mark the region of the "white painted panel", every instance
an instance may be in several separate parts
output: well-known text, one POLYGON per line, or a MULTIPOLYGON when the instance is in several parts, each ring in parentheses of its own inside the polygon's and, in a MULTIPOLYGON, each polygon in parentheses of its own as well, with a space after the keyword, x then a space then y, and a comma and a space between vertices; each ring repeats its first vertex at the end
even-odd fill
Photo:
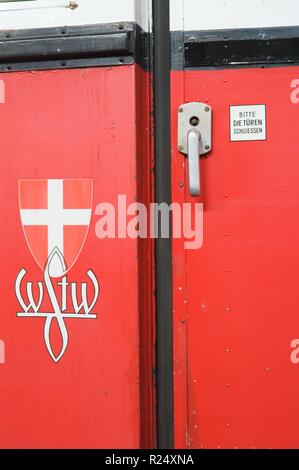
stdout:
POLYGON ((32 0, 20 2, 14 1, 5 2, 1 1, 0 6, 0 30, 34 28, 71 25, 75 25, 118 22, 127 21, 135 21, 135 1, 142 1, 140 0, 75 0, 79 7, 73 9, 67 8, 71 0, 32 0))
POLYGON ((135 0, 135 20, 138 25, 145 31, 147 32, 151 31, 152 27, 152 0, 135 0))
POLYGON ((174 31, 177 30, 177 31, 185 29, 184 28, 184 0, 170 0, 170 29, 174 31))
POLYGON ((191 30, 252 28, 267 27, 290 26, 299 25, 299 0, 170 0, 171 14, 171 29, 175 30, 179 29, 179 22, 178 18, 181 14, 181 4, 184 3, 184 30, 191 30))

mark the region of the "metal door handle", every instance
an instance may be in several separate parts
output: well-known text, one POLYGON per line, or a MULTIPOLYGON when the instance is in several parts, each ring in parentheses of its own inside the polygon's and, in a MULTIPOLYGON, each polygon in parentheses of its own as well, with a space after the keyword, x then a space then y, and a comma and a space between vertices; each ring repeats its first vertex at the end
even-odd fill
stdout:
POLYGON ((212 111, 211 107, 205 103, 193 102, 181 104, 178 110, 178 147, 179 151, 188 157, 189 177, 189 189, 191 196, 199 196, 201 191, 200 176, 200 157, 210 152, 212 146, 211 139, 211 125, 212 121, 211 117, 212 111))
POLYGON ((200 196, 200 141, 201 137, 200 132, 195 129, 191 129, 188 133, 187 142, 188 151, 187 155, 188 157, 189 185, 189 189, 191 196, 200 196))

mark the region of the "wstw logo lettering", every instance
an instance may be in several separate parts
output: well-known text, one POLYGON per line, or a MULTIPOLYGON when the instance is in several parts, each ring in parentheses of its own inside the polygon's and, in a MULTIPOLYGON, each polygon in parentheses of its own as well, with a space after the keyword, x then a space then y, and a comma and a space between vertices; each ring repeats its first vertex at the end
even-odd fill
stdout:
POLYGON ((17 276, 15 286, 16 295, 22 310, 16 313, 18 317, 44 318, 44 339, 47 350, 54 362, 59 362, 68 347, 69 337, 66 323, 66 319, 95 319, 97 315, 93 311, 99 296, 99 283, 94 273, 90 268, 86 273, 86 283, 68 282, 67 274, 78 258, 84 245, 87 236, 91 218, 93 191, 92 180, 88 179, 44 179, 42 180, 19 180, 19 204, 21 220, 26 241, 34 258, 43 271, 43 279, 37 281, 35 285, 31 280, 27 280, 27 270, 23 267, 17 276), (50 331, 55 324, 60 334, 60 341, 58 345, 53 343, 53 336, 50 331))

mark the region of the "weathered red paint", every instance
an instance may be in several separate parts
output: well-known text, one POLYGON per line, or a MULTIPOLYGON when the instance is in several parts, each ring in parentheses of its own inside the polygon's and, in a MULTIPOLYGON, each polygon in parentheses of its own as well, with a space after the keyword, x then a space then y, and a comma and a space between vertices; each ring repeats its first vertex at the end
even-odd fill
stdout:
MULTIPOLYGON (((139 346, 140 368, 140 408, 141 430, 141 448, 153 448, 156 444, 156 410, 155 387, 155 320, 155 307, 154 288, 155 284, 154 273, 154 240, 148 237, 139 239, 138 246, 138 261, 139 265, 138 278, 138 292, 140 316, 140 342, 139 346)), ((151 117, 152 101, 152 90, 151 73, 136 65, 135 70, 136 129, 137 163, 137 189, 138 201, 148 207, 150 202, 154 200, 153 161, 153 125, 151 117)), ((147 225, 150 225, 150 212, 148 211, 147 225)))
POLYGON ((172 172, 174 201, 181 201, 185 192, 185 200, 191 201, 188 190, 178 187, 181 181, 187 182, 183 156, 177 151, 176 116, 178 104, 190 101, 207 101, 213 110, 213 149, 207 158, 201 159, 202 196, 195 201, 204 203, 204 241, 201 249, 183 253, 178 241, 174 245, 174 300, 175 430, 177 447, 214 448, 254 447, 259 448, 298 448, 298 426, 299 406, 297 390, 299 366, 291 363, 291 340, 299 337, 299 298, 298 294, 299 234, 299 162, 296 152, 298 141, 297 127, 299 107, 290 100, 292 80, 298 77, 299 67, 284 68, 172 72, 173 167, 172 172), (267 140, 258 142, 230 142, 229 125, 229 105, 267 104, 267 140))
POLYGON ((126 194, 128 203, 136 200, 140 192, 137 186, 137 175, 141 173, 148 181, 142 197, 145 203, 150 193, 150 164, 148 131, 141 144, 141 137, 137 137, 136 121, 139 114, 148 111, 148 85, 144 85, 146 98, 141 106, 136 104, 136 84, 149 83, 145 73, 133 66, 86 69, 11 73, 0 75, 5 84, 5 103, 0 105, 1 141, 0 185, 2 232, 0 250, 1 265, 0 270, 2 313, 0 317, 0 337, 5 343, 5 364, 0 364, 0 446, 11 448, 88 448, 93 447, 116 448, 134 448, 143 445, 152 445, 153 431, 149 426, 145 438, 141 418, 146 414, 146 426, 152 425, 153 407, 148 405, 149 411, 144 411, 145 404, 152 400, 153 392, 150 380, 141 367, 151 364, 151 357, 145 354, 140 358, 140 346, 152 336, 151 311, 146 299, 151 299, 151 265, 137 255, 151 256, 151 248, 149 244, 140 248, 136 239, 98 239, 95 234, 95 206, 102 201, 116 204, 118 194, 126 194), (94 187, 92 220, 87 239, 79 258, 69 273, 70 280, 80 283, 86 281, 86 270, 92 269, 100 282, 100 296, 95 308, 98 318, 92 321, 66 320, 70 338, 66 353, 56 365, 49 356, 44 345, 42 319, 17 318, 16 313, 19 309, 14 290, 14 282, 21 268, 26 267, 28 279, 34 282, 42 279, 42 271, 33 258, 25 241, 18 209, 18 179, 81 178, 92 178, 94 187), (140 271, 146 263, 147 275, 140 290, 140 271), (137 162, 140 157, 145 159, 142 168, 137 162))

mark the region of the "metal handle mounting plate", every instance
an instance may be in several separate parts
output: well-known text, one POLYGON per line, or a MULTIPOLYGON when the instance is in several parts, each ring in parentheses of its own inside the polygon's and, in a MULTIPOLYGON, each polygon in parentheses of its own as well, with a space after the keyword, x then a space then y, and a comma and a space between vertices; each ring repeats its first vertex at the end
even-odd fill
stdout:
POLYGON ((180 105, 178 112, 178 150, 187 156, 188 150, 188 132, 193 129, 197 130, 201 134, 200 145, 200 155, 204 155, 211 151, 211 140, 212 111, 210 106, 205 103, 195 102, 191 102, 180 105), (197 118, 199 123, 195 126, 189 122, 197 123, 191 118, 197 118))

